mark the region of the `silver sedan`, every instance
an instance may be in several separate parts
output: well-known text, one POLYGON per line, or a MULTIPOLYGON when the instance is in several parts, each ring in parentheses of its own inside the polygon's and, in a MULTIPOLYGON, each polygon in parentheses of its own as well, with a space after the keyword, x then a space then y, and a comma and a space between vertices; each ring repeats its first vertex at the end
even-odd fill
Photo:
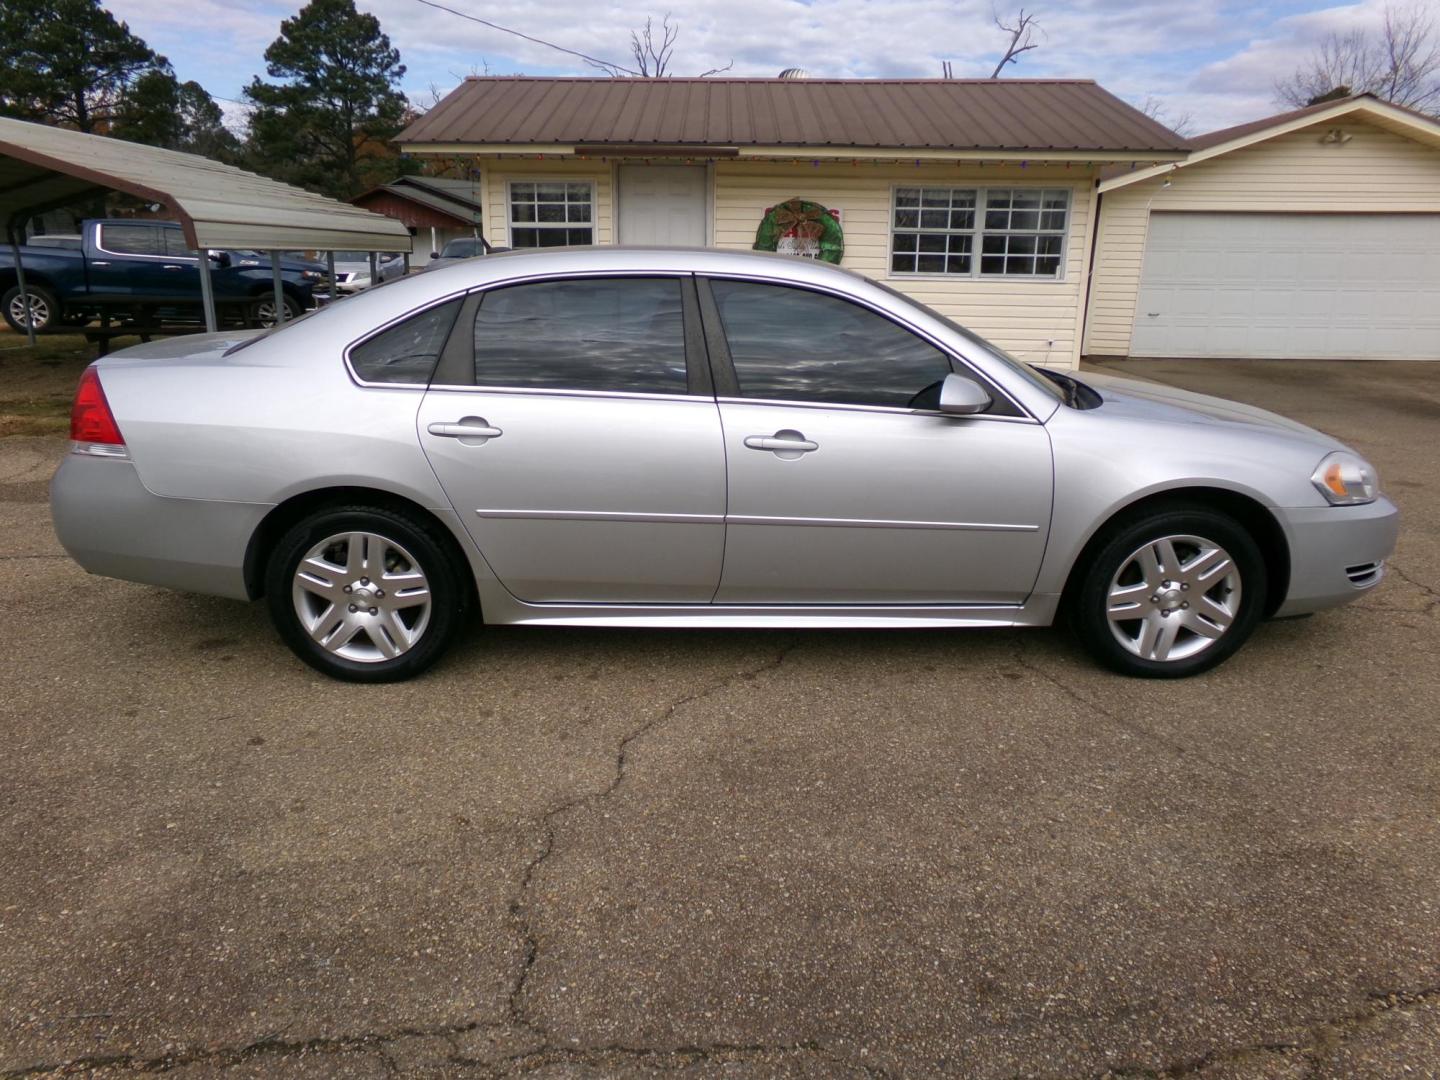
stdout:
POLYGON ((1097 660, 1129 675, 1183 676, 1211 668, 1238 649, 1261 621, 1340 605, 1377 586, 1397 537, 1397 514, 1367 461, 1329 436, 1260 410, 1145 383, 1036 370, 944 318, 864 276, 794 258, 732 252, 593 248, 496 255, 393 282, 263 334, 177 338, 115 353, 87 369, 76 395, 70 451, 52 483, 54 522, 65 549, 91 573, 269 604, 278 632, 304 661, 333 676, 370 682, 406 678, 434 663, 473 613, 489 624, 700 627, 873 627, 1046 626, 1063 616, 1097 660))

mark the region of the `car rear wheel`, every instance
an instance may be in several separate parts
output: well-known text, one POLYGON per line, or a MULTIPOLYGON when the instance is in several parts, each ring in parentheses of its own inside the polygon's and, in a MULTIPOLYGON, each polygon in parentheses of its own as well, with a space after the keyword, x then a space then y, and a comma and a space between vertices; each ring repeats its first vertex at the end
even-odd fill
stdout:
POLYGON ((1124 674, 1160 678, 1189 676, 1215 667, 1241 647, 1257 625, 1265 608, 1267 585, 1263 558, 1253 538, 1233 518, 1197 507, 1155 512, 1118 529, 1100 548, 1085 568, 1070 602, 1070 622, 1084 646, 1103 664, 1124 674))
POLYGON ((28 307, 17 286, 10 288, 0 300, 6 322, 16 333, 26 333, 28 322, 33 322, 35 332, 43 332, 60 321, 60 305, 56 297, 47 288, 27 283, 28 307))
MULTIPOLYGON (((249 309, 249 322, 252 327, 271 328, 276 324, 277 306, 273 295, 266 295, 252 302, 249 309)), ((298 318, 302 313, 299 303, 287 294, 284 298, 285 317, 287 321, 298 318)))
POLYGON ((463 620, 468 598, 460 566, 431 527, 405 514, 381 508, 343 507, 321 510, 296 524, 278 542, 267 565, 266 588, 271 614, 281 636, 303 661, 328 675, 356 682, 388 682, 410 678, 431 666, 451 643, 463 620))

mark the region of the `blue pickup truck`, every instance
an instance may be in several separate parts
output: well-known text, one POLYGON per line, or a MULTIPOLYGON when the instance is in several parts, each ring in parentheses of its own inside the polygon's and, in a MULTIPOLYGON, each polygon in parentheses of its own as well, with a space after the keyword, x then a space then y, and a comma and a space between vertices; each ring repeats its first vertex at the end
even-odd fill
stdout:
MULTIPOLYGON (((179 223, 147 220, 89 220, 83 224, 79 249, 28 244, 20 248, 29 299, 28 310, 37 332, 84 324, 105 313, 122 323, 150 327, 162 321, 202 321, 199 254, 188 247, 179 223)), ((276 313, 273 280, 269 261, 213 250, 209 256, 217 313, 223 322, 257 326, 273 325, 276 313)), ((294 318, 316 303, 316 290, 326 284, 324 265, 287 256, 281 260, 282 284, 287 318, 294 318)), ((13 256, 8 248, 0 247, 0 308, 9 327, 22 333, 26 328, 27 306, 21 296, 13 256)))

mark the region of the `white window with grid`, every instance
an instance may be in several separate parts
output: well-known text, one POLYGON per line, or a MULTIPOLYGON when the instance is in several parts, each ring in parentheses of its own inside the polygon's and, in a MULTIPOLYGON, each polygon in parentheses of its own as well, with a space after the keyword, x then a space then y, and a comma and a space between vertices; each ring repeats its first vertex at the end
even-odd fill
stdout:
POLYGON ((528 248, 594 244, 594 184, 590 181, 512 181, 509 185, 509 209, 510 243, 513 248, 528 248))
POLYGON ((897 274, 1054 279, 1061 277, 1070 206, 1069 188, 959 188, 926 186, 895 188, 892 211, 891 272, 897 274))

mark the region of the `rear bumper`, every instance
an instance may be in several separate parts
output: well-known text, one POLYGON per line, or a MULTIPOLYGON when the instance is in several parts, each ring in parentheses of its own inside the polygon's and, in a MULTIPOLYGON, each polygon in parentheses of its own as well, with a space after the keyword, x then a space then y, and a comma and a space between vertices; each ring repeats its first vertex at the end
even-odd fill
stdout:
POLYGON ((270 507, 266 505, 169 498, 156 495, 144 487, 132 462, 122 459, 104 459, 71 453, 66 458, 51 483, 51 509, 58 540, 74 560, 89 573, 187 591, 247 599, 243 569, 247 543, 270 507))
POLYGON ((1304 614, 1347 603, 1375 588, 1383 576, 1383 563, 1394 551, 1398 535, 1399 512, 1384 496, 1369 505, 1348 507, 1287 508, 1276 511, 1290 543, 1291 567, 1289 587, 1285 600, 1276 613, 1277 617, 1304 614))

